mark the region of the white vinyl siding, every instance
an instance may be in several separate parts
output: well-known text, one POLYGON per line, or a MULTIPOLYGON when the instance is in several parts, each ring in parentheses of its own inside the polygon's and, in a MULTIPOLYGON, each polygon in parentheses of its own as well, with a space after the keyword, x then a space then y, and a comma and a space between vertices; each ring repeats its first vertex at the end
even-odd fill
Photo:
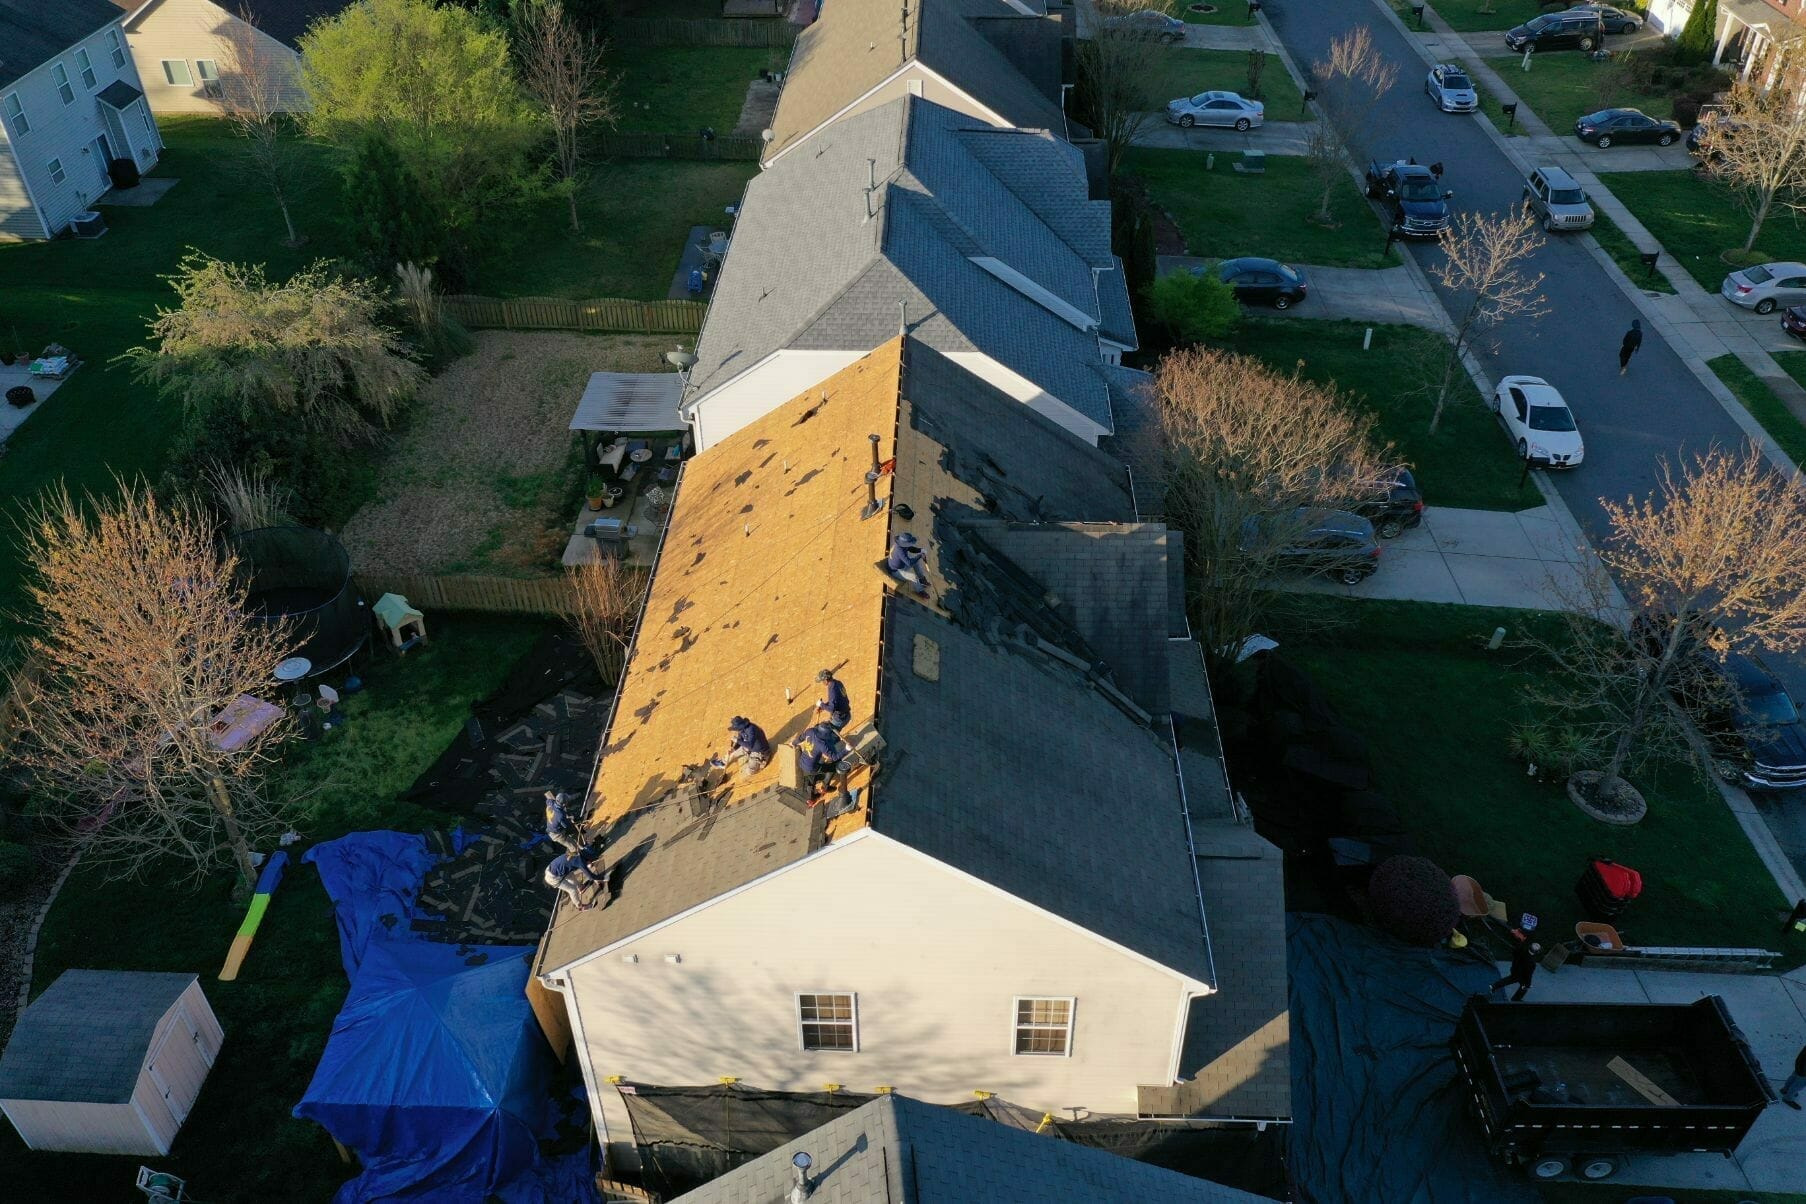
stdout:
POLYGON ((75 93, 69 82, 67 70, 60 62, 51 66, 51 77, 63 105, 74 103, 75 93))
POLYGON ((24 113, 20 100, 16 92, 7 94, 0 103, 4 110, 8 125, 15 137, 22 137, 30 132, 31 126, 24 113))
POLYGON ((161 65, 166 82, 171 86, 178 87, 191 87, 194 83, 186 60, 162 60, 161 65))
POLYGON ((1073 998, 1035 998, 1017 997, 1013 1002, 1013 1025, 1012 1052, 1016 1055, 1041 1056, 1070 1056, 1074 1006, 1073 998))
POLYGON ((47 165, 51 181, 60 185, 66 178, 66 173, 60 158, 51 158, 47 165))
POLYGON ((87 90, 91 92, 95 90, 97 82, 97 78, 92 66, 90 56, 85 49, 78 48, 74 53, 74 57, 83 86, 87 90))
POLYGON ((851 993, 817 992, 797 994, 799 1045, 803 1051, 858 1052, 856 996, 851 993))
POLYGON ((122 39, 118 30, 110 28, 105 31, 105 39, 111 60, 115 70, 123 69, 125 63, 125 52, 122 39))

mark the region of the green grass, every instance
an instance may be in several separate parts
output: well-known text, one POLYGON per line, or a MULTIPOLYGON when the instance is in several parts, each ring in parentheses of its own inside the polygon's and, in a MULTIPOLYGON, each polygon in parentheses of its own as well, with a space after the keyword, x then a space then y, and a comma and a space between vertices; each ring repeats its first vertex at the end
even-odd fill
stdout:
POLYGON ((1580 914, 1573 887, 1589 855, 1610 856, 1641 871, 1646 888, 1618 923, 1628 939, 1638 944, 1748 946, 1780 950, 1789 966, 1806 960, 1806 936, 1780 930, 1786 903, 1713 785, 1680 764, 1657 765, 1633 777, 1649 802, 1649 816, 1633 827, 1604 826, 1573 807, 1559 785, 1537 783, 1507 754, 1510 729, 1530 715, 1525 690, 1558 669, 1522 649, 1488 653, 1483 646, 1496 625, 1518 634, 1530 623, 1555 631, 1553 615, 1446 605, 1327 598, 1322 613, 1291 620, 1292 630, 1273 633, 1289 656, 1311 672, 1345 719, 1367 739, 1378 790, 1394 804, 1420 852, 1452 874, 1468 873, 1511 909, 1535 911, 1550 939, 1570 938, 1580 914), (1404 711, 1373 706, 1374 683, 1383 682, 1404 711), (1323 614, 1347 620, 1327 631, 1323 614))
POLYGON ((1643 265, 1639 248, 1610 216, 1596 207, 1596 220, 1591 232, 1600 245, 1633 283, 1642 290, 1673 295, 1677 291, 1660 270, 1652 272, 1643 265))
POLYGON ((1413 385, 1439 373, 1449 342, 1439 333, 1401 325, 1375 325, 1371 350, 1361 350, 1366 324, 1357 322, 1246 319, 1222 345, 1287 371, 1300 364, 1307 379, 1336 384, 1377 416, 1380 432, 1416 470, 1427 501, 1430 505, 1514 511, 1544 504, 1534 484, 1519 485, 1521 470, 1465 372, 1458 374, 1455 395, 1446 408, 1437 435, 1427 434, 1432 399, 1413 385))
POLYGON ((1191 0, 1168 0, 1167 11, 1191 24, 1229 26, 1252 26, 1257 22, 1249 12, 1245 0, 1210 0, 1217 11, 1206 13, 1190 11, 1191 0))
MULTIPOLYGON (((1430 0, 1429 7, 1453 29, 1462 33, 1497 30, 1503 31, 1525 23, 1543 12, 1559 12, 1563 6, 1560 2, 1540 4, 1535 0, 1430 0)), ((1393 6, 1410 23, 1410 4, 1403 0, 1392 0, 1393 6)), ((1630 10, 1633 6, 1627 3, 1618 7, 1630 10)))
MULTIPOLYGON (((1246 51, 1169 48, 1160 53, 1150 86, 1154 103, 1163 109, 1169 99, 1193 95, 1205 90, 1225 90, 1248 96, 1247 70, 1249 59, 1246 51)), ((1258 98, 1265 104, 1266 120, 1274 122, 1300 121, 1304 115, 1302 96, 1278 55, 1268 53, 1261 76, 1262 95, 1258 98)))
MULTIPOLYGON (((1782 449, 1799 465, 1806 465, 1806 428, 1766 382, 1752 371, 1735 354, 1726 354, 1708 360, 1707 364, 1782 449)), ((1774 357, 1798 380, 1806 353, 1792 352, 1774 357)))
POLYGON ((1316 213, 1320 187, 1307 159, 1267 155, 1265 175, 1243 175, 1232 171, 1225 155, 1214 172, 1206 169, 1207 156, 1188 150, 1131 148, 1124 155, 1124 167, 1144 179, 1154 199, 1175 220, 1192 254, 1215 257, 1262 255, 1294 263, 1367 268, 1384 266, 1395 261, 1385 252, 1385 232, 1377 216, 1352 180, 1339 173, 1331 206, 1338 226, 1322 227, 1309 219, 1316 213))
MULTIPOLYGON (((1731 267, 1720 254, 1741 248, 1749 230, 1749 217, 1728 187, 1685 170, 1665 172, 1601 173, 1602 182, 1631 210, 1675 261, 1685 267, 1706 290, 1716 293, 1731 267)), ((1806 226, 1782 210, 1776 212, 1764 223, 1751 262, 1806 260, 1806 226)))
POLYGON ((611 58, 620 75, 616 93, 619 130, 690 134, 706 125, 725 135, 737 124, 749 84, 762 69, 782 69, 787 55, 781 50, 717 47, 653 47, 631 45, 619 47, 611 58))
MULTIPOLYGON (((64 970, 74 967, 197 972, 227 1035, 220 1058, 170 1157, 151 1160, 158 1167, 187 1177, 194 1197, 208 1201, 325 1200, 348 1174, 321 1129, 289 1117, 311 1077, 346 991, 331 908, 314 869, 295 860, 277 894, 240 978, 227 984, 215 978, 245 907, 231 900, 229 876, 213 877, 196 892, 158 880, 108 884, 82 869, 72 875, 46 920, 35 965, 34 991, 42 990, 64 970)), ((471 703, 492 691, 542 627, 535 621, 436 614, 430 644, 400 660, 379 651, 366 676, 368 689, 345 700, 348 725, 320 744, 297 749, 284 769, 298 785, 316 788, 298 827, 311 842, 374 826, 416 831, 449 826, 447 815, 391 800, 434 760, 461 728, 471 703)), ((0 1125, 0 1149, 17 1199, 124 1199, 139 1159, 41 1154, 25 1151, 10 1125, 0 1125)))
POLYGON ((1527 137, 1528 133, 1521 120, 1513 121, 1507 120, 1500 107, 1501 103, 1493 93, 1475 80, 1475 89, 1479 98, 1481 114, 1501 133, 1509 137, 1527 137))
POLYGON ((1559 52, 1533 55, 1530 71, 1523 71, 1521 56, 1492 57, 1486 60, 1510 90, 1556 134, 1572 138, 1574 123, 1580 117, 1607 107, 1634 107, 1660 119, 1671 116, 1671 97, 1668 92, 1644 93, 1612 88, 1607 82, 1612 74, 1611 63, 1594 63, 1580 53, 1559 52))

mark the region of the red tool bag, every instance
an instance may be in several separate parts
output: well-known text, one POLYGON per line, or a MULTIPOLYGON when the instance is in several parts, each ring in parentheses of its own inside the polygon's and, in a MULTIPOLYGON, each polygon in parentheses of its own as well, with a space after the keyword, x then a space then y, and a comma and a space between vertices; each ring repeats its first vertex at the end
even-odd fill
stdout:
POLYGON ((1621 914, 1627 904, 1642 893, 1642 876, 1634 869, 1617 863, 1608 858, 1593 858, 1576 884, 1576 895, 1590 919, 1611 919, 1621 914))

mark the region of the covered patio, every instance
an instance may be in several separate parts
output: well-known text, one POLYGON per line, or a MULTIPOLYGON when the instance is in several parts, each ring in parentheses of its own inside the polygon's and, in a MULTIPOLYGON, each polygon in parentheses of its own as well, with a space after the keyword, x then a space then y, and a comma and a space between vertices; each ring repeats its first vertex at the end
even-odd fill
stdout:
POLYGON ((675 495, 683 460, 691 445, 687 425, 678 414, 683 379, 678 373, 593 372, 572 416, 569 428, 582 438, 587 498, 576 519, 562 559, 566 567, 592 562, 605 555, 618 555, 630 566, 651 566, 675 495))

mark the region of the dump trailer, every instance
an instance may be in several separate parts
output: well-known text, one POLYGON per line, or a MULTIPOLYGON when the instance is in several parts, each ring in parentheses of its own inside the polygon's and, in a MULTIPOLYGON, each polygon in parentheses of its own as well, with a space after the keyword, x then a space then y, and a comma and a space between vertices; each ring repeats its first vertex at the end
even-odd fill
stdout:
POLYGON ((1776 1098, 1750 1048, 1718 996, 1708 996, 1685 1005, 1496 1003, 1478 996, 1468 1002, 1451 1041, 1469 1108, 1481 1126, 1493 1155, 1525 1168, 1536 1179, 1554 1179, 1572 1172, 1583 1179, 1604 1179, 1615 1172, 1623 1156, 1633 1153, 1734 1152, 1763 1110, 1776 1098))

